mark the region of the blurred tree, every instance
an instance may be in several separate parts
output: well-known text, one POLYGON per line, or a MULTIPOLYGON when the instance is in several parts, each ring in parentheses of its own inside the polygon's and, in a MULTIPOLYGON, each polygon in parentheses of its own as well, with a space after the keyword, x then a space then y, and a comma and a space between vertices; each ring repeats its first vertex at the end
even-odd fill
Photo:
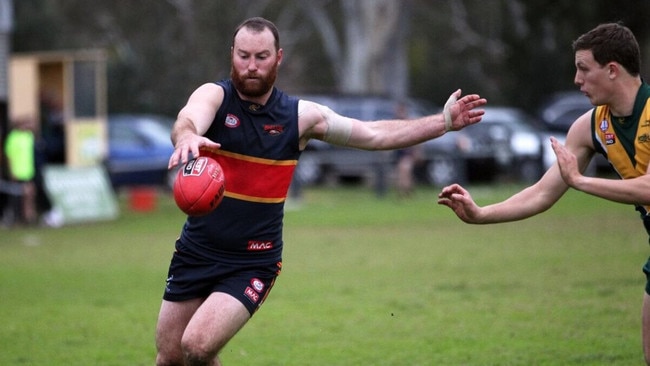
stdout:
POLYGON ((337 12, 327 11, 326 6, 332 1, 326 0, 299 2, 306 14, 313 23, 321 38, 324 50, 336 81, 337 89, 342 92, 355 93, 391 94, 398 98, 408 94, 407 90, 408 74, 405 42, 406 38, 407 21, 406 17, 409 1, 379 0, 338 1, 339 8, 337 12), (343 22, 338 25, 335 20, 343 22))
MULTIPOLYGON (((650 1, 624 0, 580 0, 569 2, 546 0, 450 0, 433 2, 425 0, 163 0, 22 0, 14 2, 16 23, 13 38, 13 51, 18 52, 99 47, 109 50, 109 112, 132 111, 155 112, 174 115, 200 83, 229 76, 229 53, 233 28, 242 20, 253 15, 266 16, 279 26, 285 57, 278 85, 289 92, 327 91, 370 92, 401 96, 407 94, 441 104, 452 91, 459 87, 468 92, 479 92, 495 104, 510 104, 532 110, 544 96, 556 90, 573 89, 574 70, 571 43, 577 36, 601 22, 621 20, 635 32, 644 51, 644 60, 650 60, 650 29, 647 25, 650 1)), ((650 73, 650 63, 645 62, 644 75, 650 73)))
MULTIPOLYGON (((478 92, 489 99, 491 104, 508 104, 522 107, 532 112, 547 95, 555 91, 575 89, 573 77, 575 71, 571 42, 580 35, 602 22, 621 21, 631 28, 637 37, 645 54, 650 56, 650 29, 647 25, 647 17, 650 13, 650 1, 621 0, 614 2, 604 0, 576 1, 566 2, 550 0, 503 0, 487 2, 479 0, 449 0, 445 2, 431 2, 424 0, 414 0, 411 22, 413 29, 411 35, 409 56, 412 78, 412 91, 414 95, 425 96, 434 101, 441 101, 451 90, 460 87, 467 91, 478 92)), ((650 73, 649 63, 645 63, 645 74, 650 73)))

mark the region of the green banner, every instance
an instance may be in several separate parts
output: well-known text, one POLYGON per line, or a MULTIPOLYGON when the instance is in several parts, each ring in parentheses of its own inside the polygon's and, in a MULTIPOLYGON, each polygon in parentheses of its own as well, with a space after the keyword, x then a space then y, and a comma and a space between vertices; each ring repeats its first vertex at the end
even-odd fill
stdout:
POLYGON ((67 224, 116 219, 119 213, 118 204, 106 173, 102 166, 72 167, 48 165, 43 170, 46 191, 55 208, 62 214, 63 224, 67 224))

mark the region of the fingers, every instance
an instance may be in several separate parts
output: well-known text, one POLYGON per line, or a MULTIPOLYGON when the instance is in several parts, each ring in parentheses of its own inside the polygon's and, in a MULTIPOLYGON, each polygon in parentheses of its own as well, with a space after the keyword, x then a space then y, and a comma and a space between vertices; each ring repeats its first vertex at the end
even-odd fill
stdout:
POLYGON ((168 165, 168 169, 172 169, 179 164, 185 164, 192 158, 201 156, 201 150, 209 151, 219 149, 221 145, 201 136, 193 136, 195 137, 178 142, 174 151, 170 157, 168 165))
POLYGON ((441 191, 438 196, 440 198, 446 198, 448 199, 452 197, 452 195, 457 194, 463 195, 468 192, 463 188, 463 187, 458 184, 452 184, 452 185, 444 187, 441 191))
POLYGON ((174 151, 170 157, 168 164, 168 170, 170 170, 176 166, 178 165, 179 159, 177 154, 177 150, 174 150, 174 151))
POLYGON ((550 137, 551 145, 552 149, 556 155, 557 155, 561 152, 564 147, 556 138, 552 137, 550 137))
POLYGON ((487 100, 485 98, 481 98, 479 95, 473 94, 471 95, 467 95, 460 99, 460 101, 464 103, 467 109, 472 109, 483 106, 483 105, 487 104, 487 100))

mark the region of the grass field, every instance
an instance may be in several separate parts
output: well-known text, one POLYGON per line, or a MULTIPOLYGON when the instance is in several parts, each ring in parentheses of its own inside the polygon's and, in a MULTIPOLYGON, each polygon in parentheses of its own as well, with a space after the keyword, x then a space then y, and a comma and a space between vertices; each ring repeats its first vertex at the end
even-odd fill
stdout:
MULTIPOLYGON (((400 200, 392 196, 379 200, 366 188, 308 189, 300 205, 286 213, 284 270, 265 305, 225 349, 221 357, 225 365, 641 365, 640 309, 644 280, 640 268, 649 254, 647 237, 634 209, 570 191, 559 204, 545 214, 522 222, 485 226, 464 225, 446 208, 435 204, 436 190, 420 189, 412 199, 400 200)), ((154 356, 154 328, 169 260, 183 217, 168 196, 161 196, 155 213, 131 213, 122 198, 122 214, 117 221, 50 229, 0 229, 0 365, 153 365, 154 356)), ((473 197, 482 204, 500 199, 518 190, 519 186, 473 187, 473 197)))

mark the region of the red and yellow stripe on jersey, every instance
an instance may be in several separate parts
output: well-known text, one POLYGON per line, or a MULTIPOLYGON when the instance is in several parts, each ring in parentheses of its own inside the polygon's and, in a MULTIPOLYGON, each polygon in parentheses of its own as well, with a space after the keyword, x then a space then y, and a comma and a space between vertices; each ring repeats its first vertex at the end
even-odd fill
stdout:
POLYGON ((208 153, 218 161, 224 171, 226 179, 225 188, 225 196, 251 202, 268 203, 279 203, 285 201, 294 170, 297 164, 298 160, 274 160, 248 156, 231 152, 219 150, 212 150, 208 153))

